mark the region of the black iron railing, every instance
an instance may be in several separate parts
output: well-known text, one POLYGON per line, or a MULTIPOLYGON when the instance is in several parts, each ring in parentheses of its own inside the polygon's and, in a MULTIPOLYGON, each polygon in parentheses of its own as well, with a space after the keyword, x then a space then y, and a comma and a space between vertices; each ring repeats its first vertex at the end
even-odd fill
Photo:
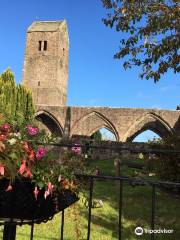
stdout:
MULTIPOLYGON (((180 183, 167 182, 157 181, 149 181, 135 178, 123 177, 103 176, 97 175, 99 176, 93 175, 78 175, 78 177, 85 179, 89 182, 89 189, 88 216, 87 240, 91 240, 91 227, 92 207, 93 195, 94 183, 96 180, 107 181, 114 181, 119 182, 119 201, 118 205, 119 209, 119 216, 118 235, 118 239, 121 240, 123 239, 122 230, 122 221, 123 199, 123 194, 124 182, 127 182, 133 185, 140 186, 146 186, 148 185, 152 187, 151 200, 151 213, 150 217, 151 221, 151 230, 155 230, 156 202, 156 189, 160 187, 175 187, 180 189, 180 183)), ((28 224, 25 222, 18 222, 12 219, 8 221, 6 221, 0 222, 0 225, 4 225, 4 231, 3 240, 14 240, 16 235, 16 225, 28 224)), ((60 236, 60 240, 64 239, 65 211, 62 211, 61 217, 60 236)), ((30 240, 33 240, 34 226, 34 222, 32 221, 27 223, 32 226, 31 227, 30 240)), ((151 235, 151 240, 155 240, 153 231, 151 235)))
MULTIPOLYGON (((91 213, 92 205, 93 193, 94 181, 96 180, 115 181, 120 183, 119 186, 119 204, 118 202, 119 210, 119 218, 118 235, 118 239, 121 240, 123 239, 122 232, 122 219, 123 199, 123 190, 124 182, 128 182, 134 185, 139 186, 146 186, 148 185, 152 187, 151 202, 151 217, 150 215, 151 223, 151 230, 155 229, 155 213, 156 205, 156 189, 159 187, 175 187, 180 189, 180 183, 169 182, 157 181, 150 181, 141 179, 125 177, 102 176, 91 175, 78 175, 78 177, 84 178, 88 180, 89 182, 89 202, 88 207, 89 205, 88 214, 88 223, 87 236, 87 240, 90 240, 91 232, 91 213)), ((151 235, 151 240, 155 240, 153 231, 151 235)), ((62 224, 64 225, 64 221, 62 224)), ((63 240, 63 238, 60 239, 63 240)))

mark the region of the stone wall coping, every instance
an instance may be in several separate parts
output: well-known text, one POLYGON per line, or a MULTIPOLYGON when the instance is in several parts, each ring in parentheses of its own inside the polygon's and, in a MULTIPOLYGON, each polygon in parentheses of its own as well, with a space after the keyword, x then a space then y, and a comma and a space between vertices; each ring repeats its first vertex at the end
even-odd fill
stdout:
POLYGON ((60 27, 65 20, 59 20, 57 21, 34 21, 30 26, 27 31, 28 32, 52 32, 59 31, 60 27))

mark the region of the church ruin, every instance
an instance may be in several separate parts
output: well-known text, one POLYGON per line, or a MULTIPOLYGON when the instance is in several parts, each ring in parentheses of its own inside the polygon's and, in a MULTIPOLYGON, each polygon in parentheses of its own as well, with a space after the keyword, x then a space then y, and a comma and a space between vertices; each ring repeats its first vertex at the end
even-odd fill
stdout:
POLYGON ((176 110, 139 109, 127 108, 95 107, 82 107, 66 106, 67 98, 68 66, 68 61, 69 43, 67 25, 65 20, 61 21, 41 21, 33 22, 27 31, 23 75, 23 84, 32 89, 33 98, 36 108, 36 118, 52 132, 61 137, 70 138, 74 136, 84 136, 89 137, 98 130, 102 128, 106 128, 115 135, 117 141, 132 141, 137 135, 146 130, 151 130, 163 138, 175 132, 180 133, 180 111, 176 110))

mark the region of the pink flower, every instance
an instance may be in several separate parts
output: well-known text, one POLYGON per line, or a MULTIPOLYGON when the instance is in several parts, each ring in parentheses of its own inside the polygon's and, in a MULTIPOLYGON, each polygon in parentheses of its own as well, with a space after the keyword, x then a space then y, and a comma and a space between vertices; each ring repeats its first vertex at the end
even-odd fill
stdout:
POLYGON ((39 191, 37 187, 35 187, 34 191, 34 195, 37 201, 37 198, 39 191))
POLYGON ((33 176, 29 168, 26 169, 25 177, 29 178, 33 178, 31 177, 33 176))
POLYGON ((2 175, 3 176, 5 172, 5 170, 4 166, 0 165, 0 175, 2 175))
POLYGON ((75 144, 72 148, 71 150, 77 154, 81 154, 81 147, 77 144, 75 144))
POLYGON ((48 184, 48 190, 51 194, 52 192, 54 187, 51 183, 50 181, 48 184))
POLYGON ((46 199, 49 194, 50 196, 50 193, 47 189, 44 194, 44 198, 46 199))
POLYGON ((9 184, 6 190, 5 189, 6 193, 8 191, 12 191, 12 185, 9 184))
POLYGON ((46 199, 48 195, 49 197, 50 193, 51 195, 54 188, 54 184, 53 186, 51 182, 49 182, 47 188, 47 189, 44 194, 44 198, 46 199))
POLYGON ((10 126, 7 122, 5 125, 4 123, 1 127, 2 130, 6 132, 10 130, 10 126))
POLYGON ((32 125, 28 125, 27 128, 29 135, 33 136, 37 135, 38 131, 39 131, 38 128, 33 127, 32 125))
POLYGON ((26 162, 27 161, 23 160, 19 170, 18 169, 18 173, 21 173, 19 174, 26 176, 24 177, 32 178, 33 175, 32 174, 29 168, 27 167, 26 162))
POLYGON ((19 174, 20 172, 21 176, 26 170, 27 169, 26 162, 27 161, 23 160, 21 165, 18 171, 19 174))
POLYGON ((34 161, 35 154, 33 150, 30 150, 28 157, 30 161, 34 161))
POLYGON ((37 154, 36 152, 36 157, 39 161, 42 157, 44 157, 46 153, 46 149, 43 147, 38 147, 37 154))

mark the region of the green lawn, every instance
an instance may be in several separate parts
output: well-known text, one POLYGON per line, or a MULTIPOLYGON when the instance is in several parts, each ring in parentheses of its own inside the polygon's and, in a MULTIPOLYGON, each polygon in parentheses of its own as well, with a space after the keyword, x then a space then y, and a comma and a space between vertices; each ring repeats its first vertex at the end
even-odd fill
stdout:
MULTIPOLYGON (((118 239, 118 185, 111 181, 95 181, 94 187, 93 200, 101 199, 105 205, 101 208, 96 208, 92 209, 92 225, 91 240, 113 240, 118 239)), ((146 240, 150 239, 150 234, 145 234, 142 236, 135 236, 134 231, 135 227, 139 226, 147 228, 150 228, 151 204, 151 187, 138 186, 134 187, 126 183, 123 189, 124 198, 123 199, 123 228, 122 235, 124 240, 130 240, 141 239, 146 240)), ((174 234, 156 234, 155 239, 160 240, 176 240, 180 239, 180 198, 176 198, 158 189, 157 194, 157 200, 155 225, 157 229, 159 228, 174 229, 174 234)), ((83 197, 79 202, 65 211, 65 226, 64 239, 67 240, 86 239, 87 227, 87 214, 88 210, 84 205, 83 197)), ((35 240, 59 240, 60 220, 60 214, 57 214, 52 221, 35 226, 34 237, 35 240)), ((100 168, 103 175, 114 175, 114 166, 112 161, 106 160, 100 160, 91 162, 91 167, 96 166, 100 168)), ((17 240, 24 240, 29 239, 30 227, 28 226, 21 227, 18 227, 17 234, 17 240)), ((130 169, 124 166, 121 173, 123 175, 130 175, 128 176, 136 175, 138 171, 130 169)))

